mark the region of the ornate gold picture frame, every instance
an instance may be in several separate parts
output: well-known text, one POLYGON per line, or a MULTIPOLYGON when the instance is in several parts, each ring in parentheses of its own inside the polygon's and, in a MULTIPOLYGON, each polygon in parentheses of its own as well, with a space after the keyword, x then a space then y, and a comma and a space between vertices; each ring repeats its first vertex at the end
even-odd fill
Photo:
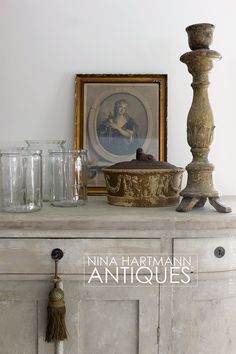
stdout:
POLYGON ((130 160, 135 158, 135 152, 138 147, 142 147, 145 153, 152 154, 158 160, 162 161, 167 159, 167 75, 163 74, 127 75, 115 75, 77 74, 75 80, 75 149, 86 149, 88 153, 89 164, 88 191, 90 195, 106 194, 105 183, 102 171, 102 168, 109 166, 117 162, 130 160))

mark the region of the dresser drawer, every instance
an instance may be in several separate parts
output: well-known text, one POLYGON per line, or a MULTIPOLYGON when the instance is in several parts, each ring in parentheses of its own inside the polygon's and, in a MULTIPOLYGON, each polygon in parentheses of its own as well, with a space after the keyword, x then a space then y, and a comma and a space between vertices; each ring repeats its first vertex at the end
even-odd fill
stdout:
POLYGON ((84 274, 84 269, 90 271, 89 267, 84 268, 84 259, 86 259, 86 255, 94 255, 103 256, 110 255, 110 258, 115 255, 126 256, 143 256, 151 254, 160 254, 160 239, 0 239, 0 274, 47 274, 53 272, 53 262, 51 258, 51 251, 55 248, 60 248, 64 252, 64 256, 60 263, 59 270, 60 274, 84 274))
POLYGON ((232 270, 236 270, 236 237, 226 237, 224 238, 202 238, 180 239, 174 239, 174 256, 185 255, 192 255, 197 257, 197 263, 195 260, 193 263, 193 272, 197 272, 197 267, 199 272, 216 272, 232 270))

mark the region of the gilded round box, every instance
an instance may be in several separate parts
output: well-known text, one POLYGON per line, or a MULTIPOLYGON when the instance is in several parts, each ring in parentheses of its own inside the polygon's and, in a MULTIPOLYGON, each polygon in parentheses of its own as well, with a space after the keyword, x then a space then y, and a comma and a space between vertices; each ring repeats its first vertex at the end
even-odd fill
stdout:
POLYGON ((108 194, 107 197, 109 203, 114 205, 121 206, 146 207, 157 207, 175 205, 179 202, 179 193, 181 189, 182 176, 184 169, 172 165, 166 162, 155 161, 152 156, 143 154, 142 151, 137 152, 137 159, 127 162, 118 163, 108 168, 103 169, 108 194))

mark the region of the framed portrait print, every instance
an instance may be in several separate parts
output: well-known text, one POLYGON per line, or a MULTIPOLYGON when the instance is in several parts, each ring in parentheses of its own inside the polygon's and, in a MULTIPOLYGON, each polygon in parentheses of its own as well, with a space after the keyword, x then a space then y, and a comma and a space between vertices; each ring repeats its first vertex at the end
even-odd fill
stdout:
POLYGON ((141 147, 145 153, 151 154, 158 160, 166 160, 167 156, 167 75, 162 74, 128 75, 97 75, 77 74, 75 81, 76 88, 75 99, 75 148, 80 149, 86 149, 88 152, 89 167, 88 180, 88 191, 90 195, 106 194, 105 184, 102 169, 111 165, 117 162, 127 161, 135 158, 137 148, 141 147))

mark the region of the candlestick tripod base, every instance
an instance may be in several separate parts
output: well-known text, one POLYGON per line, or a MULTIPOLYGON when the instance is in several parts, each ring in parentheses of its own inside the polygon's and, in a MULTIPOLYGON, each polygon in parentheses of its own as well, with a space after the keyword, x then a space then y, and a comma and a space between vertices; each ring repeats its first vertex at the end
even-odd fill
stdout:
POLYGON ((182 201, 176 209, 176 211, 181 212, 188 212, 192 210, 194 208, 203 207, 205 204, 208 198, 209 202, 218 212, 225 213, 229 213, 233 210, 231 208, 225 205, 221 202, 219 197, 187 197, 183 197, 182 201))

